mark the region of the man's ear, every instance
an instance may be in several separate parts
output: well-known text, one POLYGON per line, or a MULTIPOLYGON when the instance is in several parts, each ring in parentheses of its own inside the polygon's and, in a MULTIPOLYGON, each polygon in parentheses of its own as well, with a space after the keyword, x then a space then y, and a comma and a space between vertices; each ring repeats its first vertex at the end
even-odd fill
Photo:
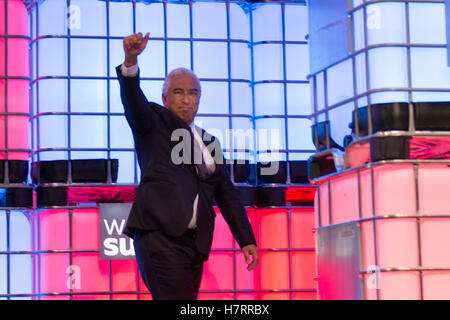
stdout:
POLYGON ((166 97, 163 92, 162 96, 162 100, 165 107, 166 105, 166 97))

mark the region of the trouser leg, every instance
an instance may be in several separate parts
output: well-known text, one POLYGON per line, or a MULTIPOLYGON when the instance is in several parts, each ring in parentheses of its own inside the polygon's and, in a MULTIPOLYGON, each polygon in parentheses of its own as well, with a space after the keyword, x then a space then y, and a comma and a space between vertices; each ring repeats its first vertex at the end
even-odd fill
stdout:
POLYGON ((189 300, 193 300, 197 298, 199 288, 203 269, 203 261, 202 257, 195 248, 195 242, 192 233, 186 234, 178 238, 172 238, 164 235, 160 232, 138 232, 135 237, 134 244, 138 266, 144 282, 155 300, 164 299, 189 300))

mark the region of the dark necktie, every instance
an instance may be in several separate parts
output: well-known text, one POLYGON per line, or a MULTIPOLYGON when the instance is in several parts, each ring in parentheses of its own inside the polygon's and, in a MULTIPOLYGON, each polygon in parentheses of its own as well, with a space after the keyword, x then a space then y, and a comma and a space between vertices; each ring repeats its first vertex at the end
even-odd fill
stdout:
POLYGON ((194 163, 197 167, 199 177, 203 179, 207 178, 210 174, 209 170, 205 162, 203 155, 202 149, 199 143, 195 137, 193 137, 194 141, 194 163))

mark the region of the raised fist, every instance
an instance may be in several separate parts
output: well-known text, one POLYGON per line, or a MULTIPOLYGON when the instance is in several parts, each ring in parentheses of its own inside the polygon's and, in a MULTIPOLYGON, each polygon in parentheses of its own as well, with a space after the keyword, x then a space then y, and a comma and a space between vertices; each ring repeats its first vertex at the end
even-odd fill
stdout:
POLYGON ((132 63, 137 60, 136 59, 138 55, 142 53, 142 52, 146 47, 149 37, 149 33, 147 33, 144 38, 142 34, 143 33, 138 33, 132 35, 125 38, 124 39, 123 43, 125 55, 125 61, 128 62, 132 63))

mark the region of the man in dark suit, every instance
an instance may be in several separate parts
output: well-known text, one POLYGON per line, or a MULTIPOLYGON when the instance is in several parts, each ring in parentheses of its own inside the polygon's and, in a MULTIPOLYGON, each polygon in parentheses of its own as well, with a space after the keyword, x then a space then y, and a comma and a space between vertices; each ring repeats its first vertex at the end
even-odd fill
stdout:
POLYGON ((258 262, 258 255, 255 238, 245 210, 239 199, 239 194, 231 183, 218 140, 193 124, 198 108, 201 90, 198 78, 189 70, 181 68, 171 72, 166 79, 162 95, 164 107, 152 102, 148 102, 139 86, 139 70, 137 64, 137 56, 146 48, 149 33, 144 38, 140 32, 124 39, 125 62, 117 70, 126 118, 132 130, 141 173, 141 180, 124 233, 133 238, 137 263, 143 279, 154 299, 196 299, 200 284, 204 261, 208 260, 213 234, 215 213, 212 204, 214 199, 244 254, 248 269, 252 270, 258 262))

